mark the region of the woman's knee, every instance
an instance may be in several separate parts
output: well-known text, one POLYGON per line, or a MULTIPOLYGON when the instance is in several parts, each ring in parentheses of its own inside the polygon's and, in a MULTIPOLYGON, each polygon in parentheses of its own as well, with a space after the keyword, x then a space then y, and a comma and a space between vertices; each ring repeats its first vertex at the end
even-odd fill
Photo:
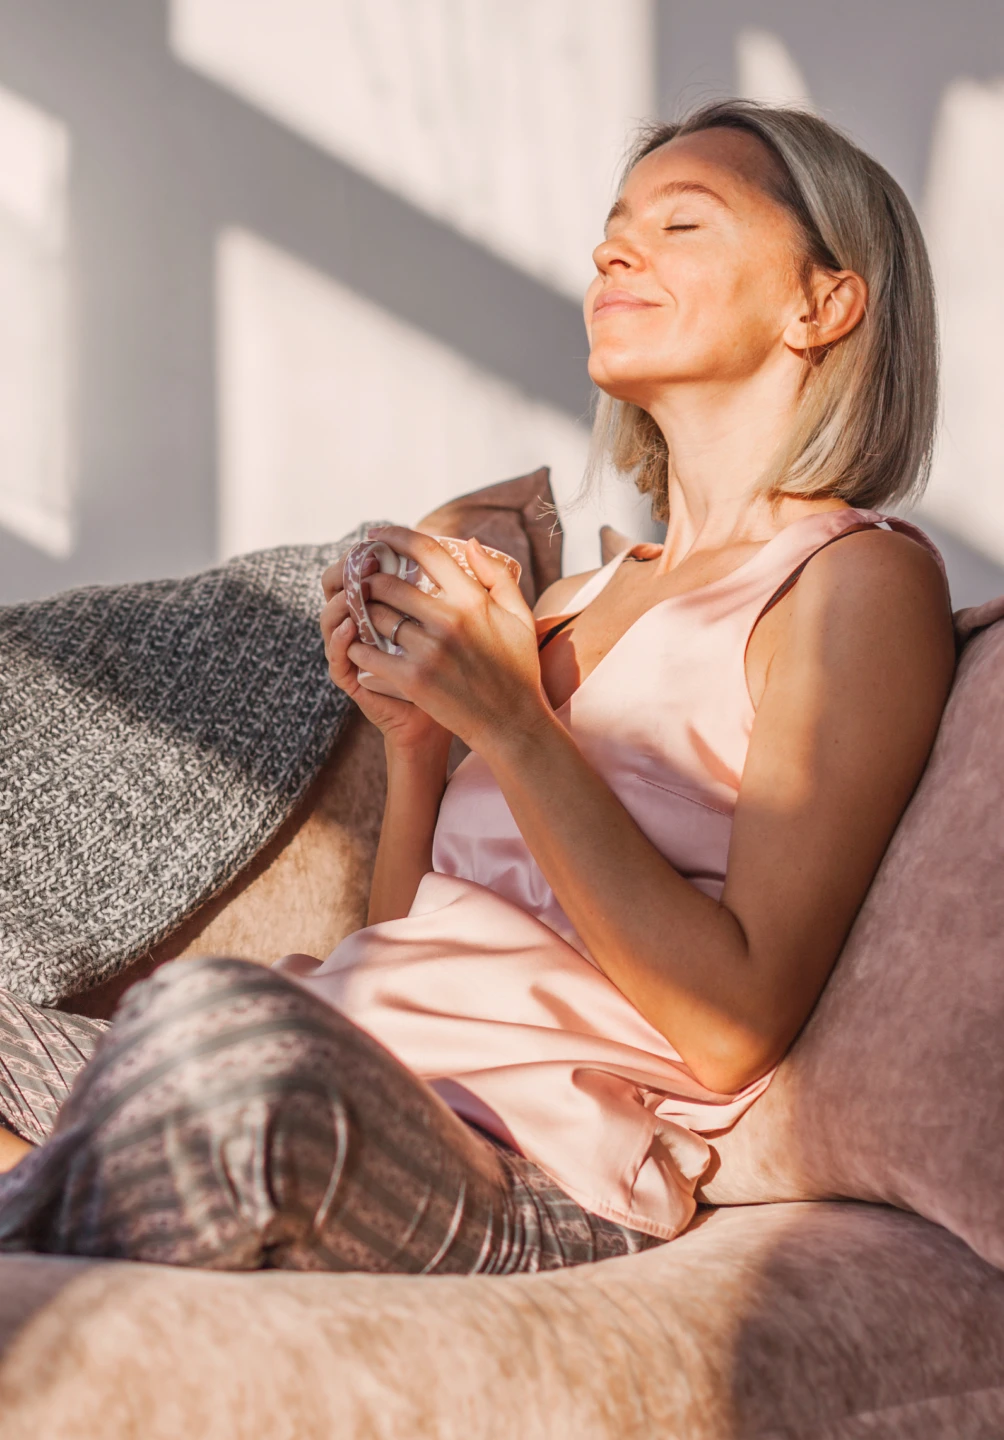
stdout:
POLYGON ((189 1010, 194 1013, 228 1005, 239 996, 281 991, 282 978, 268 967, 243 958, 224 956, 208 956, 168 962, 125 992, 113 1019, 118 1031, 137 1022, 149 1022, 189 1010))

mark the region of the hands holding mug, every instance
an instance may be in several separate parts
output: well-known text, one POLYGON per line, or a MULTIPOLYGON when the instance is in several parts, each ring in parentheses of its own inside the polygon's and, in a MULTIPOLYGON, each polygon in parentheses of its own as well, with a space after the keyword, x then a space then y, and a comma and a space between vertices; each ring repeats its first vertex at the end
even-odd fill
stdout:
POLYGON ((512 558, 479 545, 393 526, 371 531, 369 540, 354 547, 322 577, 326 602, 320 621, 331 678, 396 745, 420 749, 454 733, 472 749, 485 750, 497 735, 530 722, 543 705, 534 619, 518 587, 519 565, 512 558))

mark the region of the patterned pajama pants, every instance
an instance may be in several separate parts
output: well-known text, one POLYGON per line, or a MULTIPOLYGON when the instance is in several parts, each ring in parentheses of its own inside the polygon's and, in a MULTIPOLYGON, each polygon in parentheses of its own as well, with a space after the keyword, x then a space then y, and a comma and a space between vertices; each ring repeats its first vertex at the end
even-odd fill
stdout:
POLYGON ((169 963, 126 993, 113 1024, 32 1006, 0 991, 0 1122, 38 1146, 0 1179, 0 1248, 122 1258, 221 1269, 281 1269, 456 1274, 547 1270, 645 1249, 661 1241, 585 1211, 533 1163, 459 1119, 431 1089, 355 1023, 277 972, 246 961, 220 958, 169 963))

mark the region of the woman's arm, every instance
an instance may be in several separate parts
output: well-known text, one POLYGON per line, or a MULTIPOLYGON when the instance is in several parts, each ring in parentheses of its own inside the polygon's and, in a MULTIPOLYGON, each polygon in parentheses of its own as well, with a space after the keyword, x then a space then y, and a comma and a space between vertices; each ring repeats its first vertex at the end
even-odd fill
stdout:
MULTIPOLYGON (((369 901, 368 921, 369 925, 408 914, 422 876, 432 868, 432 837, 445 783, 451 734, 415 705, 365 689, 358 681, 358 666, 348 658, 348 649, 358 640, 342 586, 343 558, 323 573, 322 584, 326 602, 319 618, 331 678, 383 734, 387 767, 387 790, 384 814, 369 901)), ((400 615, 375 605, 372 619, 388 635, 400 615)), ((366 646, 367 662, 378 651, 366 646)))
MULTIPOLYGON (((931 748, 950 681, 955 657, 943 582, 934 560, 914 542, 882 531, 845 537, 815 557, 773 616, 775 640, 750 745, 735 816, 725 889, 718 903, 685 881, 650 843, 603 780, 590 767, 543 697, 535 657, 521 635, 515 590, 480 560, 493 608, 457 582, 449 605, 421 597, 425 631, 415 632, 406 658, 387 657, 387 674, 483 755, 496 776, 520 830, 561 905, 601 968, 647 1019, 668 1038, 700 1081, 714 1091, 733 1093, 766 1072, 785 1052, 818 997, 931 748)), ((379 584, 389 603, 407 602, 386 576, 379 584)))
POLYGON ((755 721, 735 814, 724 893, 717 903, 682 879, 647 840, 603 782, 588 768, 565 729, 553 720, 493 748, 490 761, 515 819, 565 911, 604 972, 677 1049, 703 1084, 730 1094, 767 1072, 785 1053, 817 999, 929 754, 953 672, 954 648, 943 582, 932 557, 907 538, 869 533, 843 539, 813 559, 774 622, 777 638, 755 721))
POLYGON ((423 876, 432 869, 432 841, 446 779, 450 735, 446 734, 442 743, 415 753, 404 753, 387 744, 387 793, 369 900, 368 925, 408 915, 423 876))

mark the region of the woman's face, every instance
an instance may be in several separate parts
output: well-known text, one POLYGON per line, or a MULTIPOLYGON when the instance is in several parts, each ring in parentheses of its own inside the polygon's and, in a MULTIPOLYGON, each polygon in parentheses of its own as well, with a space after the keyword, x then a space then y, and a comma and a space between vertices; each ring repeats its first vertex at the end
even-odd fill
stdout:
POLYGON ((584 310, 590 345, 589 373, 595 384, 615 397, 648 408, 668 386, 690 382, 731 382, 746 378, 785 348, 784 329, 807 310, 797 271, 797 230, 788 212, 769 196, 764 185, 775 161, 765 145, 747 132, 717 128, 674 139, 642 159, 631 171, 607 222, 606 237, 593 254, 599 272, 586 294, 584 310))

